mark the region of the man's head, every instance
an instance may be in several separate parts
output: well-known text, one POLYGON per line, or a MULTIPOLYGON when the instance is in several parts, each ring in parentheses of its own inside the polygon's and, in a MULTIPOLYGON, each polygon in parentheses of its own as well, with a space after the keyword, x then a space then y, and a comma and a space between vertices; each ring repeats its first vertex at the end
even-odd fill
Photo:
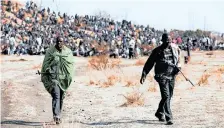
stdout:
POLYGON ((58 36, 56 40, 56 49, 57 47, 59 51, 60 50, 62 49, 64 45, 64 41, 62 37, 58 36))
POLYGON ((166 33, 165 32, 162 36, 162 40, 163 44, 162 45, 166 47, 169 46, 172 41, 171 36, 170 36, 166 33))

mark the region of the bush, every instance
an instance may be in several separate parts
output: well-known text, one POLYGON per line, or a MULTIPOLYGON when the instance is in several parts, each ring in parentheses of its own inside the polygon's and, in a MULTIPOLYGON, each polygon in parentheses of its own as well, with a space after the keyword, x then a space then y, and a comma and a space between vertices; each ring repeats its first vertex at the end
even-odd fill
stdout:
POLYGON ((136 106, 143 106, 144 104, 144 98, 142 97, 142 93, 136 92, 130 92, 132 93, 128 93, 127 96, 123 95, 126 100, 126 102, 122 105, 121 106, 121 107, 136 106))
POLYGON ((102 55, 98 56, 95 56, 90 58, 88 62, 90 68, 97 70, 104 70, 110 68, 114 68, 118 66, 119 66, 121 61, 118 59, 108 59, 110 58, 106 55, 102 55))

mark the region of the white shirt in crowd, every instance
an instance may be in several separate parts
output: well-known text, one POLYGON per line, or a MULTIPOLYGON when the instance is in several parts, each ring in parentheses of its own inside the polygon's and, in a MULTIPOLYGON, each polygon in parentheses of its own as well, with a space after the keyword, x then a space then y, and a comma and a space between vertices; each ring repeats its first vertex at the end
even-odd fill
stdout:
POLYGON ((129 48, 133 48, 133 50, 135 46, 135 42, 132 38, 129 42, 129 48))
POLYGON ((41 37, 39 37, 35 40, 37 40, 39 46, 41 46, 42 42, 42 41, 41 37))
POLYGON ((14 37, 10 37, 9 40, 10 45, 14 46, 16 42, 15 38, 14 37))

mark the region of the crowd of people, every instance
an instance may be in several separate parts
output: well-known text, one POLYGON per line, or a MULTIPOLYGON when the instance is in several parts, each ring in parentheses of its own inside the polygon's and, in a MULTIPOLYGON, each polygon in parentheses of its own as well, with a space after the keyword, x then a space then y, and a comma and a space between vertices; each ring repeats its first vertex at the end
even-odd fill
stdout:
MULTIPOLYGON (((14 3, 9 0, 7 2, 3 0, 2 3, 1 38, 1 53, 10 55, 15 54, 21 55, 22 54, 36 55, 45 54, 46 50, 52 45, 55 45, 57 35, 64 37, 64 42, 73 52, 73 56, 90 56, 102 54, 108 54, 112 57, 134 58, 141 55, 148 55, 153 48, 161 44, 161 38, 164 31, 156 30, 148 26, 138 25, 133 24, 131 21, 124 20, 121 22, 108 18, 104 18, 103 16, 78 16, 80 15, 70 16, 65 13, 61 14, 60 12, 56 13, 49 8, 40 9, 34 2, 28 1, 25 6, 18 3, 14 3)), ((208 37, 200 37, 195 38, 191 37, 186 38, 176 35, 173 38, 173 42, 179 45, 181 49, 185 49, 187 45, 193 49, 198 48, 202 50, 220 49, 224 49, 224 44, 212 39, 208 37)))

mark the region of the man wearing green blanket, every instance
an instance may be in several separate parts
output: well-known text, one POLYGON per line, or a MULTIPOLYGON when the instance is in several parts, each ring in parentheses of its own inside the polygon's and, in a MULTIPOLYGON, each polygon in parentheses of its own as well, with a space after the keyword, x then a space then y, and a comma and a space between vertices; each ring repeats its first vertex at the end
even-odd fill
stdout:
POLYGON ((41 80, 43 83, 46 90, 51 94, 52 98, 52 105, 53 117, 56 124, 60 124, 61 122, 60 116, 62 108, 63 101, 65 92, 71 84, 73 75, 73 64, 74 64, 72 51, 64 45, 63 40, 63 38, 59 36, 56 40, 56 45, 49 48, 46 53, 43 63, 41 71, 42 72, 41 76, 41 80))

